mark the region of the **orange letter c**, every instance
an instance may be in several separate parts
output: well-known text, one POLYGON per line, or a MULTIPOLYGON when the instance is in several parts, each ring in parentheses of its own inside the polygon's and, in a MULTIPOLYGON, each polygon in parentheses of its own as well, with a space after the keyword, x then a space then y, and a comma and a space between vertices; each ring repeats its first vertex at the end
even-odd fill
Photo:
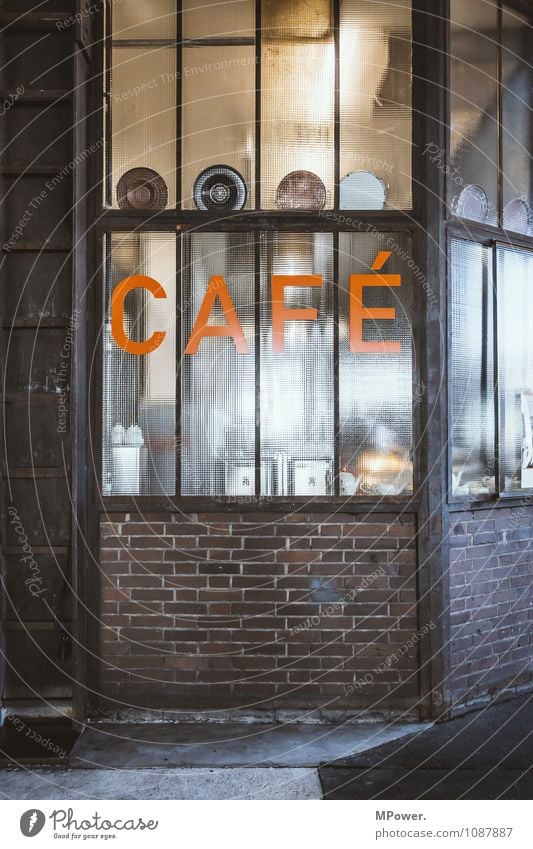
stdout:
POLYGON ((128 293, 135 288, 143 288, 149 291, 156 298, 166 298, 166 293, 163 287, 155 279, 142 275, 134 275, 123 279, 114 289, 111 298, 111 327, 112 335, 117 345, 129 354, 142 355, 151 353, 160 346, 166 336, 166 332, 158 331, 154 332, 151 337, 142 342, 133 341, 127 336, 124 330, 124 302, 128 293))

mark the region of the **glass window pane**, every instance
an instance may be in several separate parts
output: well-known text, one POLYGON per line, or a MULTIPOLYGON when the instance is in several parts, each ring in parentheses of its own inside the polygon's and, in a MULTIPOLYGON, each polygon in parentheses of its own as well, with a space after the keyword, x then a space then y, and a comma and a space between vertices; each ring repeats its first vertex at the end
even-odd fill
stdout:
POLYGON ((494 394, 494 343, 492 261, 492 251, 480 245, 454 238, 450 245, 451 339, 450 382, 452 422, 452 495, 457 496, 488 494, 495 492, 494 443, 495 413, 494 394))
POLYGON ((340 208, 379 208, 398 209, 410 208, 412 204, 412 129, 411 84, 412 48, 411 33, 411 0, 371 3, 366 0, 340 0, 340 179, 346 178, 354 172, 363 172, 340 184, 340 208))
POLYGON ((184 48, 183 53, 182 157, 182 171, 184 208, 195 209, 196 205, 192 197, 194 183, 202 170, 215 165, 224 165, 237 170, 247 186, 247 208, 254 205, 255 115, 255 48, 241 47, 206 47, 184 48))
MULTIPOLYGON (((168 206, 174 207, 176 203, 175 179, 176 167, 176 51, 172 48, 122 48, 113 49, 112 84, 111 88, 112 130, 112 205, 118 206, 117 187, 119 179, 127 172, 135 168, 152 169, 165 181, 168 192, 168 206)), ((139 200, 131 199, 135 190, 142 203, 143 193, 139 192, 137 175, 128 175, 129 200, 135 205, 139 200)), ((164 197, 164 191, 157 191, 157 197, 164 197)))
POLYGON ((418 286, 424 283, 420 270, 409 271, 408 264, 411 257, 410 238, 403 234, 370 234, 341 233, 339 239, 339 330, 340 482, 342 494, 398 495, 412 492, 413 481, 411 455, 412 447, 412 366, 413 348, 411 311, 412 297, 411 274, 416 274, 418 286), (371 270, 375 260, 381 271, 371 270), (371 314, 377 309, 389 312, 371 314), (361 308, 370 312, 361 314, 361 308))
POLYGON ((103 495, 173 495, 175 491, 175 413, 176 397, 175 386, 176 356, 175 313, 176 245, 175 236, 164 233, 116 234, 111 236, 111 257, 109 275, 106 281, 103 343, 103 495), (161 345, 150 354, 138 355, 125 352, 112 338, 109 311, 111 294, 117 284, 129 275, 145 275, 153 278, 165 288, 166 299, 156 299, 146 290, 138 288, 130 292, 125 299, 125 332, 133 341, 143 341, 159 330, 167 334, 161 345))
POLYGON ((334 323, 333 316, 333 238, 331 234, 295 234, 278 232, 264 235, 261 246, 261 451, 263 495, 324 495, 333 493, 333 350, 334 323), (317 310, 316 319, 287 315, 281 335, 275 334, 283 351, 273 351, 272 304, 274 290, 273 275, 290 275, 295 282, 276 293, 277 310, 283 320, 283 310, 317 310), (296 285, 300 275, 321 275, 321 285, 296 285))
POLYGON ((311 2, 296 2, 299 14, 294 14, 287 2, 265 4, 262 26, 261 76, 262 89, 261 96, 261 204, 264 209, 284 208, 316 209, 333 206, 334 158, 334 101, 335 55, 330 2, 326 0, 315 0, 311 2), (290 174, 290 178, 280 186, 281 181, 290 174))
POLYGON ((183 38, 228 37, 255 37, 255 0, 183 0, 182 6, 183 12, 183 38))
POLYGON ((531 63, 532 28, 527 19, 504 8, 502 36, 503 86, 502 95, 503 197, 503 226, 512 231, 523 233, 533 233, 533 185, 532 151, 533 141, 533 70, 531 63))
POLYGON ((254 237, 250 234, 224 233, 201 233, 184 238, 184 258, 182 276, 182 317, 183 351, 181 368, 182 388, 181 490, 183 495, 255 495, 255 410, 254 237), (192 331, 199 317, 203 300, 212 296, 212 309, 208 311, 207 326, 228 325, 229 303, 221 289, 220 277, 234 306, 248 351, 244 353, 238 352, 236 342, 227 336, 207 335, 200 339, 192 331), (192 336, 199 344, 196 353, 185 353, 192 336))
POLYGON ((500 462, 502 481, 505 491, 511 491, 533 487, 533 454, 532 431, 533 405, 533 291, 531 283, 533 279, 533 253, 500 246, 497 255, 498 283, 498 348, 501 434, 500 439, 500 462))
MULTIPOLYGON (((450 92, 451 128, 450 138, 452 171, 449 182, 449 204, 453 212, 461 217, 493 223, 497 223, 497 193, 498 147, 497 114, 498 88, 497 3, 473 3, 469 0, 451 0, 451 31, 450 92)), ((436 165, 444 167, 445 163, 436 161, 436 165)))
POLYGON ((175 39, 177 22, 176 9, 176 0, 125 0, 117 2, 110 2, 112 21, 113 39, 175 39))
POLYGON ((333 4, 324 0, 263 0, 261 10, 261 29, 263 38, 289 40, 302 38, 317 39, 330 39, 333 25, 333 4))

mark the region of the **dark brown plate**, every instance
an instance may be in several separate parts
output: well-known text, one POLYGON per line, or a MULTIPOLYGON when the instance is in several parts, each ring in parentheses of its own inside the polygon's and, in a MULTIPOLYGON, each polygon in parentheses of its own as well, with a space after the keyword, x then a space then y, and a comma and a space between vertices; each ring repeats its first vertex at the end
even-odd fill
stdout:
POLYGON ((119 208, 124 209, 161 210, 167 208, 168 198, 168 190, 165 180, 153 169, 140 167, 131 169, 123 174, 117 183, 117 199, 119 208))
POLYGON ((290 173, 281 180, 276 193, 276 205, 281 209, 289 209, 318 210, 324 208, 326 201, 326 190, 324 184, 316 174, 303 170, 298 170, 290 173))

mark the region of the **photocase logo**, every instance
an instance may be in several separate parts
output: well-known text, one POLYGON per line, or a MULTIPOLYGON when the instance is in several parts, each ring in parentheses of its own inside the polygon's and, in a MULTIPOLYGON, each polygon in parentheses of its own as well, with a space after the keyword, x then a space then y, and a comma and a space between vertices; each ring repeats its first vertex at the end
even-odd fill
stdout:
POLYGON ((40 833, 44 826, 46 821, 45 813, 37 809, 31 809, 22 814, 20 821, 20 828, 23 835, 27 837, 33 837, 40 833))

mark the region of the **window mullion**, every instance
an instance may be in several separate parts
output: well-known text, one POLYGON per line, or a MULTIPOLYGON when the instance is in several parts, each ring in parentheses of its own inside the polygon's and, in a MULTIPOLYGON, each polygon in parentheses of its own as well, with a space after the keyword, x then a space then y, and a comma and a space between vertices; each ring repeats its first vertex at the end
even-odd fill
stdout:
POLYGON ((339 479, 340 465, 340 414, 339 391, 339 235, 337 231, 333 237, 333 280, 331 284, 333 288, 333 342, 334 350, 333 359, 334 381, 333 414, 334 429, 333 434, 334 438, 333 455, 333 495, 339 495, 340 477, 339 479))
POLYGON ((261 283, 261 245, 260 234, 257 232, 255 240, 254 275, 255 273, 254 288, 255 311, 254 315, 255 331, 254 341, 255 347, 255 495, 261 494, 261 367, 261 283))

